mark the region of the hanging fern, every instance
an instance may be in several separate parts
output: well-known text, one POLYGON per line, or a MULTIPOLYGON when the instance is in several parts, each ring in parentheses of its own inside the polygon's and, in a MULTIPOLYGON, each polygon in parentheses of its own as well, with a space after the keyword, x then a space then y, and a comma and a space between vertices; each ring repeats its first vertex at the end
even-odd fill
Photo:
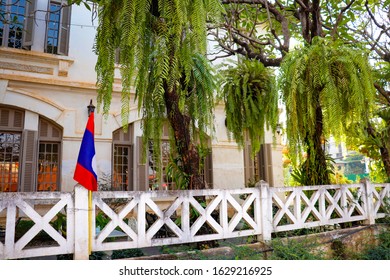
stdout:
POLYGON ((251 141, 252 147, 252 153, 258 152, 264 135, 265 128, 275 131, 278 121, 278 97, 273 72, 265 67, 262 63, 256 60, 251 60, 245 59, 234 67, 230 66, 227 70, 222 71, 221 75, 223 78, 221 96, 225 104, 227 128, 236 142, 242 147, 244 145, 245 133, 247 132, 251 141))
POLYGON ((301 48, 288 54, 282 63, 279 83, 282 91, 283 100, 286 106, 286 126, 287 137, 293 161, 296 162, 301 154, 302 149, 306 150, 308 157, 307 161, 309 171, 314 172, 323 176, 320 180, 312 180, 313 184, 320 184, 328 176, 320 170, 326 170, 325 156, 320 138, 325 139, 331 135, 337 139, 341 139, 351 127, 357 124, 366 124, 368 114, 372 107, 374 96, 373 80, 367 57, 362 51, 340 43, 327 40, 323 38, 314 38, 312 45, 301 48))
MULTIPOLYGON (((155 158, 160 158, 160 143, 162 127, 166 120, 172 122, 174 118, 168 115, 168 111, 174 112, 190 122, 182 123, 185 128, 185 138, 189 141, 193 141, 196 131, 201 135, 212 130, 213 104, 213 93, 215 85, 211 66, 205 58, 207 38, 206 20, 218 19, 222 9, 220 1, 216 0, 108 0, 100 0, 99 5, 99 24, 96 37, 95 48, 98 58, 96 66, 98 86, 98 106, 103 105, 103 113, 107 114, 111 103, 115 64, 115 51, 120 50, 120 66, 122 81, 122 124, 127 127, 130 105, 130 93, 133 87, 136 87, 135 97, 138 101, 138 107, 142 115, 142 120, 144 147, 148 147, 148 142, 152 139, 155 158), (167 101, 168 95, 179 104, 171 104, 176 110, 167 109, 167 101)), ((194 145, 181 145, 180 133, 176 132, 172 134, 175 139, 178 155, 186 149, 190 149, 194 145)))

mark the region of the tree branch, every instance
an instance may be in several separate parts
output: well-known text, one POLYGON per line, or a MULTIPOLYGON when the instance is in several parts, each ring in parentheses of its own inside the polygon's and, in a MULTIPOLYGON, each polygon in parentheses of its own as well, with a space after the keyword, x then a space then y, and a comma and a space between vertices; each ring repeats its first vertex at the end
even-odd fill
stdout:
MULTIPOLYGON (((366 1, 365 4, 366 9, 368 13, 375 25, 379 28, 383 30, 386 30, 386 26, 383 24, 379 24, 379 22, 377 21, 375 16, 372 12, 368 6, 368 1, 366 1)), ((386 33, 390 38, 390 34, 386 32, 386 33)))
POLYGON ((282 62, 282 57, 278 58, 270 58, 266 57, 263 53, 259 52, 253 52, 248 43, 245 42, 241 40, 236 36, 232 33, 233 42, 242 47, 238 48, 235 52, 248 57, 249 58, 256 59, 263 63, 265 67, 269 66, 273 66, 276 67, 280 66, 281 60, 282 62))
POLYGON ((376 88, 381 95, 386 99, 390 106, 390 91, 387 91, 377 83, 374 83, 375 88, 376 88))
POLYGON ((337 18, 331 33, 331 36, 334 37, 336 35, 338 27, 343 17, 343 15, 352 5, 355 1, 356 0, 351 0, 350 3, 341 10, 337 18))

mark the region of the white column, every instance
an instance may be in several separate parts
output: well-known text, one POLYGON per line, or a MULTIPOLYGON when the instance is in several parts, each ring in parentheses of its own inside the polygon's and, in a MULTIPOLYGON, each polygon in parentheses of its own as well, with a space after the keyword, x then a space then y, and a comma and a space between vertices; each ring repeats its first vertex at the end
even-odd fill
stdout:
POLYGON ((48 1, 36 1, 36 8, 34 26, 33 38, 34 42, 30 49, 33 51, 42 52, 44 51, 46 34, 46 12, 48 8, 48 1))
POLYGON ((88 218, 88 190, 78 184, 75 188, 75 243, 74 260, 88 260, 89 258, 88 241, 89 243, 88 236, 88 225, 89 227, 88 218))
POLYGON ((270 187, 267 182, 263 181, 261 181, 256 184, 256 187, 260 188, 260 215, 261 219, 262 233, 261 237, 263 241, 270 241, 271 239, 272 227, 272 195, 270 191, 270 187))
POLYGON ((365 197, 365 202, 367 214, 367 218, 364 223, 370 225, 376 224, 375 223, 374 203, 373 200, 373 193, 372 186, 369 180, 365 178, 362 181, 364 187, 365 197))

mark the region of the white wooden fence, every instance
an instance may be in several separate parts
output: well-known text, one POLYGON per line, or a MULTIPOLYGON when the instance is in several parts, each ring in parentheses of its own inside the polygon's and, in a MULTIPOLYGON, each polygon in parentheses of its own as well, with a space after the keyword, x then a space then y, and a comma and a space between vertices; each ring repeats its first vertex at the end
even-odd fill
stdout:
MULTIPOLYGON (((265 240, 271 240, 271 232, 276 232, 356 221, 363 221, 368 224, 374 224, 376 219, 385 217, 390 197, 390 184, 374 184, 366 181, 362 184, 274 188, 263 182, 257 184, 255 188, 224 190, 219 189, 151 192, 93 192, 92 222, 92 251, 102 251, 224 239, 242 236, 256 235, 265 240)), ((84 188, 77 186, 74 193, 0 193, 0 232, 0 259, 10 259, 74 253, 74 259, 88 259, 88 193, 84 188), (18 236, 16 230, 21 220, 31 220, 33 225, 23 236, 18 236)))

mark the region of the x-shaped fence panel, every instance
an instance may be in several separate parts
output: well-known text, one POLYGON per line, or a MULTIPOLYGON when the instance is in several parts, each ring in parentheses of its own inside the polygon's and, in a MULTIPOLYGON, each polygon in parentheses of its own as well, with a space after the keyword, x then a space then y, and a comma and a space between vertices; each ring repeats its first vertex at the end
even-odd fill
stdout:
MULTIPOLYGON (((367 219, 367 206, 365 200, 366 191, 363 184, 352 184, 350 185, 310 186, 298 187, 269 188, 272 196, 273 231, 277 232, 297 229, 355 221, 367 219)), ((382 192, 373 192, 378 204, 383 205, 382 201, 386 195, 382 189, 382 192)))
POLYGON ((374 207, 373 211, 374 213, 375 218, 382 218, 389 214, 390 208, 390 184, 372 184, 372 199, 374 207))
POLYGON ((0 256, 5 259, 20 258, 26 258, 40 256, 67 254, 72 253, 74 249, 74 234, 73 230, 74 224, 74 205, 71 193, 21 193, 17 194, 13 193, 2 193, 0 196, 0 212, 6 211, 6 219, 5 244, 0 242, 0 256), (67 218, 61 228, 54 228, 53 221, 54 223, 60 214, 67 218), (24 223, 30 227, 19 237, 18 225, 24 223), (36 210, 40 206, 48 207, 46 214, 36 210), (34 241, 39 235, 44 236, 46 241, 34 241))
POLYGON ((93 197, 93 203, 92 216, 103 215, 106 222, 102 229, 96 230, 98 224, 95 219, 93 226, 93 251, 166 245, 230 238, 240 236, 247 236, 261 233, 261 224, 259 211, 260 195, 259 188, 251 189, 221 190, 199 190, 177 191, 147 192, 114 192, 96 193, 93 197), (119 210, 114 208, 120 204, 119 210), (133 227, 129 225, 131 220, 133 227))

